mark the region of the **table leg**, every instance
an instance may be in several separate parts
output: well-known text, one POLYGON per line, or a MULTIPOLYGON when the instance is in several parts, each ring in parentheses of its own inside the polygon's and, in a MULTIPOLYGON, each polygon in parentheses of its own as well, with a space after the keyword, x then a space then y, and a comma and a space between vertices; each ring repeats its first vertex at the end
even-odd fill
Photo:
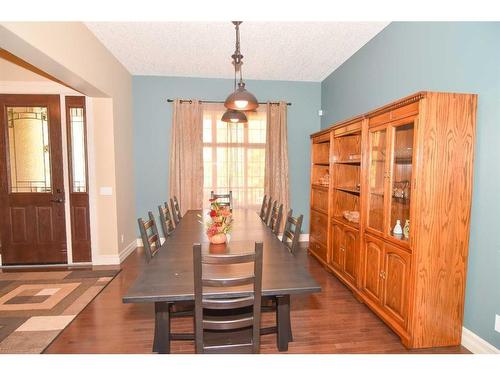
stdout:
POLYGON ((153 348, 153 352, 157 352, 161 354, 170 354, 170 324, 169 307, 169 303, 165 302, 155 302, 155 326, 153 348))
POLYGON ((277 331, 277 345, 279 351, 287 351, 289 342, 293 341, 290 317, 290 295, 285 295, 276 297, 277 305, 276 313, 277 331))

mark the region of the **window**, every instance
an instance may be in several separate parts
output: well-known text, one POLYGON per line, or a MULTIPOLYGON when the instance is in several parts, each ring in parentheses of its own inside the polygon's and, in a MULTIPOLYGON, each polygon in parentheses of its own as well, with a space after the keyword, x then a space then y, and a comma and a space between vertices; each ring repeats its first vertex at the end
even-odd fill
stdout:
POLYGON ((86 155, 85 132, 84 111, 84 107, 71 107, 66 110, 69 110, 69 131, 70 135, 71 177, 71 192, 86 192, 87 183, 86 182, 86 155))
POLYGON ((240 124, 226 123, 219 120, 226 109, 221 105, 215 104, 203 104, 203 139, 204 185, 204 204, 209 200, 211 190, 217 193, 224 193, 231 190, 233 195, 233 203, 235 207, 246 208, 256 208, 260 206, 264 192, 265 151, 266 135, 266 113, 264 108, 248 114, 248 124, 240 124))
POLYGON ((50 152, 47 112, 47 107, 7 107, 9 160, 10 166, 10 188, 12 193, 41 192, 51 192, 51 185, 50 152))

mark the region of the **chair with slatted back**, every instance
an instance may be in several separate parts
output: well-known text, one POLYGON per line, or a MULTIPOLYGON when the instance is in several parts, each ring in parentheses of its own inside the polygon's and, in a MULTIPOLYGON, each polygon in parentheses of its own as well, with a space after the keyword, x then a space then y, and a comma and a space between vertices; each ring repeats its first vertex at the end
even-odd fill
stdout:
POLYGON ((260 347, 260 328, 261 306, 262 276, 262 261, 263 243, 256 243, 254 252, 247 253, 212 255, 201 253, 201 244, 193 244, 193 256, 195 299, 195 343, 196 353, 259 353, 260 347), (235 298, 224 298, 224 288, 244 285, 253 286, 253 291, 241 297, 235 298), (224 270, 231 270, 236 264, 253 263, 253 270, 250 274, 237 276, 225 274, 224 270), (220 297, 207 298, 204 294, 204 287, 210 287, 212 293, 220 293, 220 297))
POLYGON ((283 204, 278 205, 276 200, 272 208, 268 225, 275 235, 278 235, 279 233, 282 217, 283 208, 283 204))
POLYGON ((267 226, 269 221, 269 220, 272 209, 273 204, 275 204, 278 202, 276 201, 273 202, 272 197, 270 196, 265 209, 264 216, 262 219, 267 226))
POLYGON ((282 241, 291 253, 293 253, 298 249, 300 233, 303 219, 303 214, 296 218, 292 216, 293 211, 291 208, 287 214, 282 241))
POLYGON ((260 210, 259 217, 264 221, 267 208, 267 195, 264 195, 262 202, 261 208, 260 210))
POLYGON ((151 260, 161 247, 160 239, 154 217, 151 211, 148 212, 149 220, 146 221, 141 218, 138 218, 138 223, 141 236, 146 257, 147 263, 151 260))
MULTIPOLYGON (((149 220, 145 221, 141 218, 138 219, 139 227, 144 248, 147 262, 150 262, 152 258, 156 255, 161 246, 155 219, 151 211, 148 212, 149 220)), ((170 319, 178 317, 193 316, 194 312, 194 306, 193 302, 187 301, 182 301, 171 304, 163 303, 161 302, 155 303, 155 310, 160 313, 162 309, 169 308, 169 317, 170 319)), ((188 333, 160 332, 156 329, 160 326, 156 320, 155 327, 153 345, 153 351, 156 352, 158 348, 158 343, 163 335, 168 335, 171 341, 177 340, 186 341, 194 340, 194 333, 188 333)), ((155 312, 155 319, 158 320, 159 314, 155 312)))
POLYGON ((174 223, 172 215, 169 207, 167 202, 164 202, 164 206, 159 205, 158 208, 162 229, 165 239, 172 234, 175 228, 174 227, 174 223))
POLYGON ((220 206, 227 206, 231 209, 233 209, 233 203, 232 192, 230 189, 229 193, 225 194, 217 194, 213 192, 215 191, 211 191, 211 199, 217 199, 218 202, 220 206))
POLYGON ((182 216, 179 203, 177 198, 175 195, 172 200, 172 198, 170 198, 170 203, 172 211, 172 215, 175 223, 177 225, 180 221, 182 218, 182 216))

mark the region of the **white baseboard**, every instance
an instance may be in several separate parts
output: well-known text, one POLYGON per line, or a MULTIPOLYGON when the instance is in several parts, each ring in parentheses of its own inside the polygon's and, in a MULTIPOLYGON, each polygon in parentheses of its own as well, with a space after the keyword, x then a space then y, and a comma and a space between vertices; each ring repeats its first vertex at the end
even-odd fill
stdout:
POLYGON ((118 255, 100 255, 98 254, 93 256, 92 263, 94 265, 118 265, 122 263, 136 248, 138 246, 137 241, 134 240, 122 250, 120 251, 118 255))
POLYGON ((133 241, 119 253, 119 259, 121 264, 137 247, 137 241, 133 241))
POLYGON ((500 350, 495 347, 471 331, 464 327, 462 327, 462 339, 461 344, 470 351, 475 354, 500 354, 500 350))
POLYGON ((308 233, 304 233, 302 234, 301 234, 299 238, 299 242, 309 242, 309 235, 308 233))

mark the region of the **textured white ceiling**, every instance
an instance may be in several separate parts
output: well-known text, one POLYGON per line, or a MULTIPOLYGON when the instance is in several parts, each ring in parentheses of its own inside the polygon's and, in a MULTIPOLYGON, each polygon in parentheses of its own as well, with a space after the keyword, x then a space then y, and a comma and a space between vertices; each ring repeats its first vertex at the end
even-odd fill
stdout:
MULTIPOLYGON (((235 48, 235 36, 234 25, 230 22, 93 22, 85 24, 133 75, 187 76, 191 77, 232 78, 234 73, 230 58, 235 48)), ((321 81, 351 56, 386 26, 386 22, 243 22, 240 28, 244 78, 267 80, 321 81)))

